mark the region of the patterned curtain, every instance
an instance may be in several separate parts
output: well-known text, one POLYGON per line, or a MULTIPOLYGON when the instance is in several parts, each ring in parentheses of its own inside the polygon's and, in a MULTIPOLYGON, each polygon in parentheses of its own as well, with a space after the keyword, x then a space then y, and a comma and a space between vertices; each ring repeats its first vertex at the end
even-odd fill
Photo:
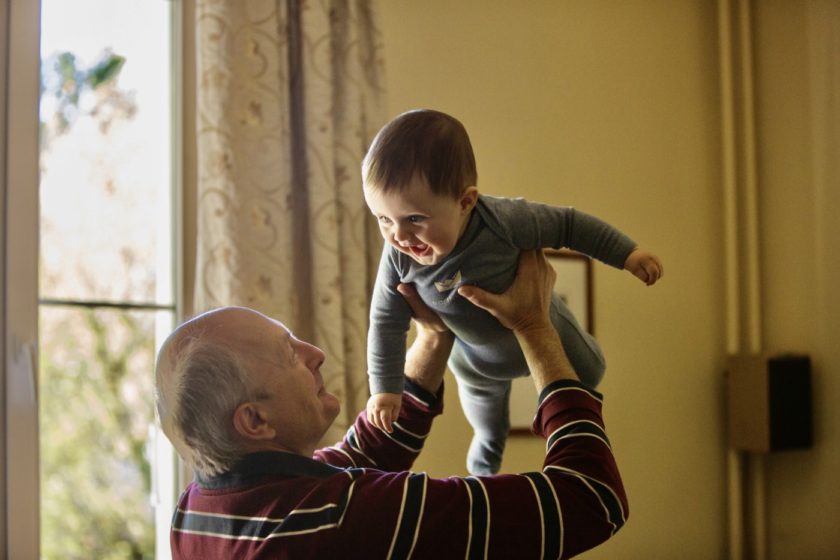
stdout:
POLYGON ((226 305, 245 305, 285 322, 299 337, 320 346, 328 356, 323 371, 328 388, 343 402, 343 414, 324 440, 331 443, 337 440, 367 400, 365 349, 369 296, 382 243, 363 201, 359 165, 370 140, 384 121, 382 106, 383 67, 381 41, 371 0, 198 0, 196 5, 198 197, 195 311, 226 305))

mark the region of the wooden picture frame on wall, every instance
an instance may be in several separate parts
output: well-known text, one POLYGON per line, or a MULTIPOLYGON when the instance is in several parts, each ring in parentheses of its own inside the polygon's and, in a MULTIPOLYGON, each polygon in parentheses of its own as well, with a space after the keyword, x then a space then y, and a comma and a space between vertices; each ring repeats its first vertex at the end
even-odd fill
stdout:
MULTIPOLYGON (((545 250, 545 255, 549 263, 557 274, 554 291, 561 297, 583 328, 594 336, 594 316, 592 260, 588 256, 564 249, 565 250, 545 250)), ((512 384, 510 399, 510 435, 532 435, 531 428, 536 408, 537 396, 532 379, 528 376, 515 379, 512 384)))

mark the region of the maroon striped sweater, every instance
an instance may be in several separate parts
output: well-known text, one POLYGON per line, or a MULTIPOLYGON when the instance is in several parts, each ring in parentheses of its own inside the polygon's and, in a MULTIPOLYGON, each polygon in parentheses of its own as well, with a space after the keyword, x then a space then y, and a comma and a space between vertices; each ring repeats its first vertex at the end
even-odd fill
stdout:
POLYGON ((605 433, 601 413, 602 396, 576 382, 554 382, 542 392, 533 430, 546 439, 546 455, 542 470, 523 474, 438 479, 409 471, 428 434, 434 417, 442 412, 442 390, 435 396, 408 382, 399 419, 391 435, 378 430, 361 413, 341 443, 317 451, 312 459, 279 451, 247 455, 229 473, 191 483, 182 495, 172 521, 171 544, 174 559, 363 559, 408 558, 441 560, 451 558, 569 558, 606 540, 623 525, 629 512, 625 492, 605 433))

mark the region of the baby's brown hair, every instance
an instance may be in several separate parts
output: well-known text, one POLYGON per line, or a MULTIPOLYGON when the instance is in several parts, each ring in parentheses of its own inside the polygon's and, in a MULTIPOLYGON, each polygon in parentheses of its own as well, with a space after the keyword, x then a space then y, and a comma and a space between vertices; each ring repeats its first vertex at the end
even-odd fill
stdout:
POLYGON ((365 186, 384 191, 400 190, 406 187, 416 174, 425 179, 435 194, 458 198, 467 187, 477 185, 477 174, 474 153, 467 133, 463 125, 455 118, 442 112, 426 109, 419 109, 403 113, 388 123, 377 133, 362 163, 362 175, 365 186))

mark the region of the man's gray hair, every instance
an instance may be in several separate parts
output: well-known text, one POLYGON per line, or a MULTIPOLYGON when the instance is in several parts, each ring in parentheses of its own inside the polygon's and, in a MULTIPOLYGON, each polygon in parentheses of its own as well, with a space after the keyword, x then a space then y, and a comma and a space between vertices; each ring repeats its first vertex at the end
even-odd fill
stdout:
POLYGON ((195 336, 188 335, 176 343, 178 347, 165 349, 157 366, 157 383, 156 400, 158 415, 164 431, 174 442, 181 442, 179 452, 187 463, 203 478, 219 474, 229 470, 242 454, 233 423, 233 413, 239 404, 256 399, 257 395, 242 358, 237 352, 215 340, 207 340, 199 334, 195 336))

